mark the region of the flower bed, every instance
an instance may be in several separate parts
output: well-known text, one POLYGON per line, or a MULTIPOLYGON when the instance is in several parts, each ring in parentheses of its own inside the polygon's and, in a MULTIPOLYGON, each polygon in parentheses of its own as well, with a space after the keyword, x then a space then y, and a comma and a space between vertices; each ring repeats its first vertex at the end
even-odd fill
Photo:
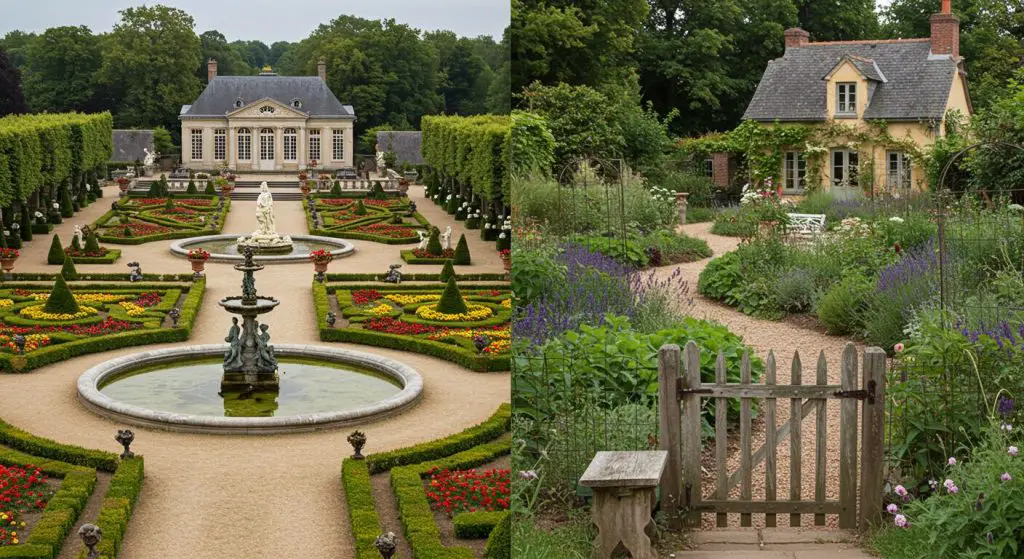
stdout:
POLYGON ((336 286, 314 283, 313 289, 321 340, 360 343, 417 352, 452 361, 476 371, 508 370, 511 308, 503 306, 500 302, 510 298, 509 290, 463 286, 464 299, 470 308, 469 313, 457 314, 440 313, 433 309, 441 297, 442 288, 429 286, 364 288, 359 286, 336 286), (334 307, 340 319, 333 328, 326 324, 327 312, 334 307))
POLYGON ((342 197, 311 198, 321 220, 315 226, 309 200, 304 201, 310 235, 314 235, 373 241, 388 244, 405 244, 419 241, 418 230, 428 230, 430 223, 418 213, 409 216, 410 202, 407 198, 376 200, 364 198, 342 197))
POLYGON ((433 509, 441 511, 451 517, 463 512, 486 511, 490 512, 507 510, 509 505, 510 487, 510 469, 491 469, 481 472, 474 470, 460 470, 452 471, 435 468, 428 472, 427 495, 433 509))
POLYGON ((118 202, 118 211, 109 211, 91 225, 100 241, 117 244, 140 244, 155 241, 219 234, 231 205, 229 200, 225 200, 223 207, 218 206, 218 197, 172 198, 171 207, 167 207, 167 198, 126 198, 118 202))

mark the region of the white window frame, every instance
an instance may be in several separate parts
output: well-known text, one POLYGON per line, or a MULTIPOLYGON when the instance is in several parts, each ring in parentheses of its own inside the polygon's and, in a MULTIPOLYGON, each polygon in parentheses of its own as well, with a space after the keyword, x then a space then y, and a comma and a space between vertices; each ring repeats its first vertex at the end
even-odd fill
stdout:
POLYGON ((194 161, 199 161, 203 160, 203 129, 191 129, 191 159, 194 161))
POLYGON ((849 186, 858 186, 859 162, 859 152, 855 150, 843 149, 833 149, 830 154, 830 158, 831 178, 832 184, 838 186, 845 182, 849 186), (841 161, 837 163, 836 159, 837 155, 841 157, 841 161), (837 178, 837 174, 842 174, 842 178, 837 178))
POLYGON ((344 129, 337 129, 332 131, 332 161, 343 161, 345 156, 344 145, 344 129))
POLYGON ((857 116, 857 82, 840 82, 836 84, 836 115, 843 116, 857 116))
POLYGON ((805 152, 789 151, 784 153, 783 184, 783 190, 789 192, 799 192, 805 189, 807 169, 807 162, 805 152))
POLYGON ((286 161, 297 161, 297 132, 295 128, 285 128, 283 131, 283 159, 286 161))
POLYGON ((252 161, 252 136, 250 128, 240 128, 237 133, 238 149, 238 161, 252 161))
POLYGON ((912 185, 912 161, 909 155, 904 152, 891 151, 887 151, 886 155, 887 185, 890 190, 909 190, 912 185))
POLYGON ((275 160, 276 141, 274 129, 270 128, 262 128, 259 130, 260 144, 260 161, 270 161, 275 160))
POLYGON ((321 131, 318 129, 313 129, 308 131, 309 153, 309 160, 321 161, 321 131))
POLYGON ((220 128, 214 129, 214 160, 218 161, 222 161, 226 159, 226 129, 220 128))

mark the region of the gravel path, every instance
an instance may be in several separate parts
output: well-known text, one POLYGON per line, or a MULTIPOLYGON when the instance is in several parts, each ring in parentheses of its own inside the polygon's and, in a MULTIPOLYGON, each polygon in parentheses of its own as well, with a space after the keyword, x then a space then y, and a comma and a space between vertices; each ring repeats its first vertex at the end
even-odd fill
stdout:
MULTIPOLYGON (((348 430, 292 435, 256 437, 192 435, 137 428, 133 450, 146 455, 147 479, 120 554, 123 559, 248 559, 252 558, 299 559, 354 557, 339 476, 341 457, 352 451, 345 441, 348 430)), ((501 403, 509 401, 509 374, 477 374, 445 361, 415 354, 347 344, 331 345, 380 354, 408 363, 424 376, 425 387, 421 404, 406 413, 361 427, 369 439, 367 452, 377 452, 444 437, 485 420, 501 403)), ((75 379, 92 364, 139 351, 138 347, 80 357, 24 374, 0 374, 0 417, 37 435, 90 448, 119 450, 113 438, 119 425, 89 413, 78 404, 75 379)), ((280 308, 266 316, 276 343, 318 343, 313 315, 310 264, 270 265, 256 275, 259 290, 281 299, 280 308)), ((229 321, 216 300, 240 290, 240 274, 225 263, 207 265, 207 292, 191 341, 180 345, 222 343, 229 321)), ((188 273, 189 263, 168 253, 169 241, 123 247, 122 259, 114 265, 79 265, 79 272, 127 272, 126 262, 139 261, 146 273, 188 273)), ((385 272, 389 263, 400 262, 399 250, 409 247, 356 241, 357 255, 331 263, 331 272, 385 272)), ((55 272, 58 267, 45 265, 50 236, 37 235, 20 257, 16 272, 55 272)), ((74 225, 90 223, 109 209, 117 188, 106 188, 106 196, 54 229, 66 244, 71 238, 74 225)), ((300 202, 277 202, 275 210, 278 229, 285 233, 306 233, 305 220, 300 202)), ((473 272, 502 272, 502 264, 494 251, 473 232, 467 235, 474 259, 473 272)), ((244 234, 255 229, 255 202, 236 202, 226 222, 225 232, 244 234)), ((422 187, 409 192, 432 223, 453 225, 453 243, 464 228, 423 198, 422 187)), ((440 266, 406 266, 422 272, 440 271, 440 266)), ((398 525, 386 528, 399 533, 398 525)))
MULTIPOLYGON (((699 274, 711 259, 659 269, 658 274, 668 276, 678 269, 689 283, 693 304, 690 313, 694 316, 721 322, 743 338, 761 358, 766 358, 770 350, 775 350, 777 379, 780 384, 788 383, 794 352, 799 351, 803 370, 803 383, 813 383, 819 353, 823 350, 828 364, 829 384, 839 384, 840 356, 849 339, 828 335, 787 323, 755 319, 724 305, 700 296, 696 291, 699 274)), ((838 499, 839 401, 830 399, 827 409, 826 497, 831 500, 838 499)), ((815 413, 811 412, 802 423, 802 497, 806 500, 814 500, 815 449, 815 413)), ((710 223, 684 225, 681 230, 692 236, 704 238, 717 256, 736 249, 739 239, 710 234, 710 223)), ((779 499, 788 499, 790 486, 789 438, 777 444, 777 495, 779 499)), ((714 491, 715 477, 712 447, 704 452, 704 496, 709 497, 714 491)), ((762 463, 753 473, 753 500, 764 499, 764 468, 762 463)), ((733 440, 729 450, 729 473, 738 469, 740 459, 738 441, 733 440)), ((757 420, 754 427, 752 451, 763 445, 765 433, 763 421, 757 420)), ((777 407, 777 421, 780 426, 789 420, 789 400, 779 400, 777 407)), ((705 514, 703 520, 704 528, 714 528, 714 515, 705 514)), ((758 527, 764 526, 764 515, 753 515, 753 524, 758 527)), ((804 526, 813 525, 814 515, 803 515, 804 526)), ((739 515, 730 515, 730 526, 738 526, 739 515)), ((780 515, 778 525, 788 525, 789 519, 780 515)), ((859 367, 864 346, 857 344, 859 367)), ((835 526, 837 518, 829 516, 828 526, 835 526)), ((738 487, 731 495, 738 499, 738 487)))

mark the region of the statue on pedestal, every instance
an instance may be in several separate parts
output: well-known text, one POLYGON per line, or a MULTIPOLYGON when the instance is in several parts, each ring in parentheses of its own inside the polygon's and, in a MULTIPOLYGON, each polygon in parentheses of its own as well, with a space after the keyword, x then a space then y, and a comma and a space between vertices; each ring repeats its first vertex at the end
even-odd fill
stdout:
POLYGON ((449 225, 444 232, 441 237, 442 250, 446 251, 451 249, 451 241, 452 229, 449 225))
POLYGON ((225 341, 231 345, 224 359, 224 366, 225 370, 236 370, 242 368, 241 343, 240 335, 241 330, 238 324, 238 319, 233 317, 231 327, 225 341))
POLYGON ((272 372, 277 370, 278 364, 274 352, 273 346, 269 344, 270 336, 268 331, 270 326, 264 323, 259 326, 260 333, 256 338, 258 351, 257 358, 257 370, 263 372, 272 372))
POLYGON ((265 180, 261 185, 261 191, 257 201, 256 211, 257 229, 248 237, 239 238, 238 243, 239 247, 250 247, 272 251, 290 251, 292 247, 292 242, 289 236, 282 236, 277 233, 273 208, 273 197, 265 180))

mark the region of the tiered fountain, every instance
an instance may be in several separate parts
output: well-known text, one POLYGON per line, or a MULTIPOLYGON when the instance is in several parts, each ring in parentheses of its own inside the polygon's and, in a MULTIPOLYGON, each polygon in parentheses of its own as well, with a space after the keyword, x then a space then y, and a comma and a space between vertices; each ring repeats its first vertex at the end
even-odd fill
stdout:
POLYGON ((244 251, 244 262, 233 267, 243 273, 242 295, 225 297, 218 303, 230 313, 242 316, 242 325, 239 329, 237 317, 232 319, 233 324, 225 341, 230 345, 224 357, 224 373, 221 385, 222 393, 240 389, 252 391, 277 390, 279 386, 278 363, 270 343, 269 325, 257 323, 256 317, 269 312, 279 305, 279 301, 273 297, 259 296, 255 286, 254 273, 265 268, 253 262, 253 250, 247 247, 244 251))

